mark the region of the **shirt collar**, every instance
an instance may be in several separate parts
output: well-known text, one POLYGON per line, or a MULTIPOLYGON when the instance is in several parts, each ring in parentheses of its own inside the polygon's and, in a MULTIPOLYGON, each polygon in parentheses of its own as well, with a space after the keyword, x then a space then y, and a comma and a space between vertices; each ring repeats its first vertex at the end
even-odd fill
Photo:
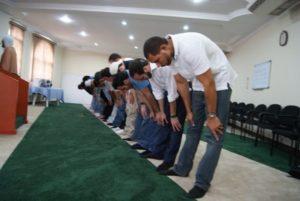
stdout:
POLYGON ((167 39, 170 38, 171 38, 172 42, 173 42, 174 54, 173 60, 176 60, 178 56, 178 43, 176 39, 175 35, 168 34, 166 37, 167 39))

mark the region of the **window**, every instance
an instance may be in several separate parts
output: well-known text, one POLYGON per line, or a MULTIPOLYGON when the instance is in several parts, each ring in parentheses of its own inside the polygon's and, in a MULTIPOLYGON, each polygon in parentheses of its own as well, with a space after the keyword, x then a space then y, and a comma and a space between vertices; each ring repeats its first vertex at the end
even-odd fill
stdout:
POLYGON ((22 58, 23 48, 24 34, 25 28, 20 25, 17 24, 13 22, 10 22, 10 28, 9 32, 11 36, 12 36, 14 41, 14 45, 13 45, 16 51, 17 57, 17 69, 19 75, 22 65, 22 58))
POLYGON ((44 79, 51 80, 52 78, 52 73, 54 61, 54 44, 48 40, 36 35, 35 34, 33 38, 33 43, 34 47, 33 50, 32 75, 31 80, 38 78, 39 79, 44 79))

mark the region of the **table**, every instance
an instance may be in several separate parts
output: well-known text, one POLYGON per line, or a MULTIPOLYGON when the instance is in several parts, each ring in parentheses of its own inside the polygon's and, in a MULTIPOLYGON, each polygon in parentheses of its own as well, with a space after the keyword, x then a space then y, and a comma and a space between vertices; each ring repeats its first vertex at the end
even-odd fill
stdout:
POLYGON ((37 98, 37 94, 40 94, 46 98, 46 107, 50 106, 49 105, 49 101, 54 100, 56 100, 58 105, 60 101, 64 102, 64 94, 62 89, 58 88, 42 87, 30 86, 29 91, 29 95, 33 95, 33 105, 34 107, 37 98))

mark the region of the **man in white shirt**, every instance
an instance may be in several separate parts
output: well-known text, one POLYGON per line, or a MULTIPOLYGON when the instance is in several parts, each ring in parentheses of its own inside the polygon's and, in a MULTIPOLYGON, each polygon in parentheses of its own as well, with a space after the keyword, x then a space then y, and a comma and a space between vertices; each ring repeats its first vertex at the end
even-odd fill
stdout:
MULTIPOLYGON (((180 154, 178 162, 171 171, 165 173, 169 175, 187 176, 192 168, 194 155, 197 149, 205 119, 209 133, 206 134, 207 148, 205 153, 198 167, 195 184, 188 194, 190 198, 202 198, 208 190, 218 162, 223 142, 223 135, 226 128, 229 111, 229 106, 231 93, 230 84, 236 76, 236 74, 221 49, 207 37, 199 33, 181 33, 183 34, 169 35, 165 38, 159 37, 153 37, 147 40, 144 45, 144 56, 151 62, 155 63, 159 66, 163 66, 170 65, 174 67, 173 69, 179 73, 174 77, 179 81, 184 83, 188 80, 197 80, 193 82, 193 90, 199 90, 192 93, 192 104, 195 121, 195 125, 189 125, 187 138, 184 146, 180 154)), ((184 96, 183 99, 189 99, 189 96, 184 96)))
POLYGON ((186 114, 184 107, 183 101, 179 96, 177 92, 176 82, 173 75, 173 71, 171 67, 157 68, 155 64, 150 63, 143 59, 136 59, 129 68, 130 76, 134 79, 138 81, 149 80, 151 85, 153 95, 159 104, 159 108, 163 115, 161 121, 160 119, 160 124, 167 126, 169 130, 169 134, 166 151, 165 150, 163 163, 158 166, 157 169, 158 172, 165 171, 174 165, 175 159, 179 149, 181 141, 183 130, 182 126, 184 122, 186 114))

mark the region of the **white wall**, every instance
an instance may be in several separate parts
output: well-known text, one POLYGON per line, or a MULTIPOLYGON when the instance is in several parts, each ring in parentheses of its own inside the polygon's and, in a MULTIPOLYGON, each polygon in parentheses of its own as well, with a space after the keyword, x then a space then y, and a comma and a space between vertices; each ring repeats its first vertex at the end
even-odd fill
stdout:
MULTIPOLYGON (((20 76, 27 81, 30 81, 31 77, 32 69, 32 53, 33 49, 32 34, 32 30, 31 32, 32 27, 30 27, 30 30, 26 30, 24 34, 23 52, 22 59, 22 64, 20 72, 20 76)), ((54 88, 55 87, 61 87, 61 65, 63 48, 56 45, 55 50, 55 60, 54 58, 55 63, 54 63, 52 79, 54 88)), ((1 11, 0 12, 0 35, 1 39, 6 35, 8 34, 9 26, 9 21, 14 18, 13 17, 6 14, 1 11)), ((3 50, 4 49, 0 48, 0 55, 2 55, 3 50)))
POLYGON ((92 76, 98 71, 108 66, 107 58, 108 60, 108 55, 103 55, 92 52, 81 51, 77 51, 65 49, 63 53, 62 68, 62 86, 64 93, 65 102, 75 103, 90 104, 92 96, 83 90, 78 90, 77 86, 81 82, 83 75, 88 75, 92 76))
POLYGON ((232 100, 258 104, 263 103, 268 105, 275 103, 286 105, 296 105, 300 106, 300 94, 299 92, 300 82, 300 21, 299 12, 287 13, 279 17, 272 21, 265 27, 245 42, 236 47, 229 56, 229 59, 233 66, 237 71, 239 75, 233 88, 233 95, 232 100), (258 91, 251 89, 251 82, 254 65, 268 60, 272 60, 270 84, 270 88, 258 91), (287 46, 283 47, 279 46, 279 36, 282 30, 287 30, 289 34, 289 40, 287 46))

